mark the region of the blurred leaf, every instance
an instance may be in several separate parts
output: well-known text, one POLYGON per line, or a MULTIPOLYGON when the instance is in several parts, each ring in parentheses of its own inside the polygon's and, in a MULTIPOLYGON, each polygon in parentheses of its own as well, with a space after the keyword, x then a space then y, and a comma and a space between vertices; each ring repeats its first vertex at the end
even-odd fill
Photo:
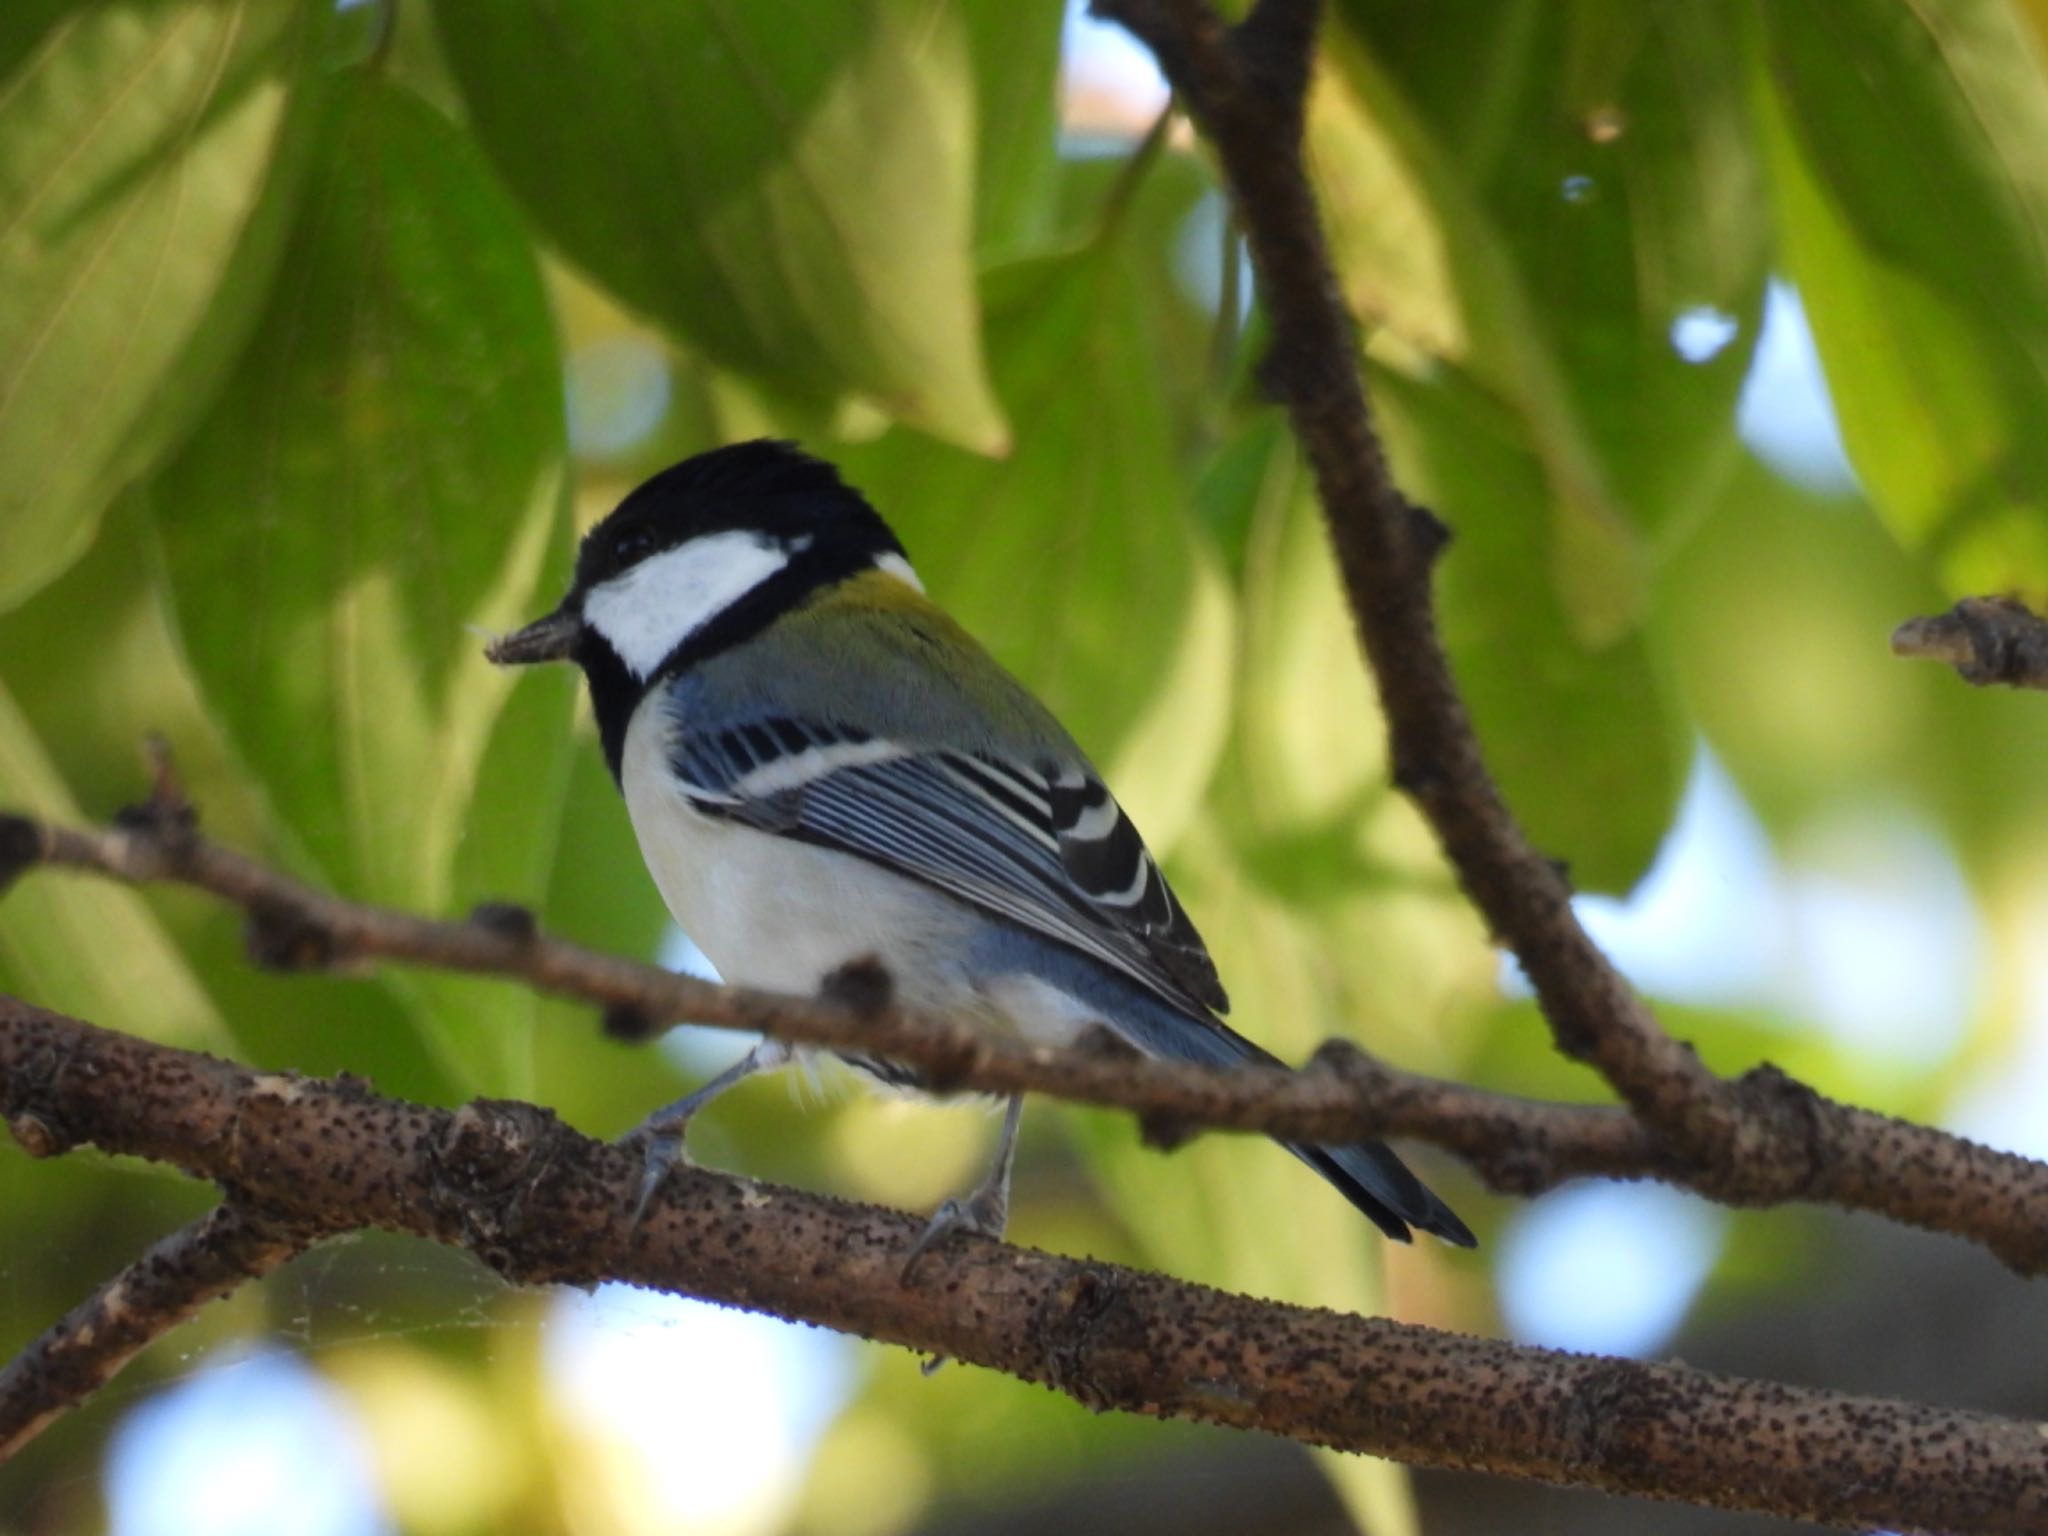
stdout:
MULTIPOLYGON (((537 911, 558 856, 575 860, 582 851, 564 841, 564 802, 577 743, 570 727, 580 679, 569 667, 545 668, 515 689, 499 714, 473 778, 469 800, 455 812, 458 829, 447 910, 465 912, 481 902, 513 902, 537 911)), ((535 1028, 552 1002, 524 985, 439 971, 394 969, 384 974, 387 984, 411 1001, 421 1015, 461 1027, 474 1045, 463 1054, 473 1073, 465 1088, 552 1102, 560 1079, 541 1075, 535 1028)), ((567 537, 555 540, 539 602, 556 584, 567 585, 567 537)), ((638 860, 611 869, 638 875, 638 860)), ((565 537, 569 529, 564 519, 555 528, 565 537)), ((606 934, 601 947, 608 947, 618 936, 606 934)))
POLYGON ((628 0, 595 10, 477 0, 444 0, 435 7, 443 49, 462 86, 478 136, 551 239, 628 303, 672 327, 718 362, 819 400, 859 391, 902 419, 977 451, 999 450, 1007 432, 983 371, 973 292, 973 104, 968 31, 954 8, 926 0, 819 6, 798 0, 628 0))
POLYGON ((72 562, 89 545, 107 501, 196 418, 241 343, 267 291, 295 196, 328 4, 245 5, 227 0, 157 0, 145 6, 65 5, 52 0, 17 0, 0 11, 0 464, 0 610, 18 602, 72 562))
POLYGON ((349 1397, 373 1460, 379 1504, 404 1531, 422 1536, 448 1536, 520 1526, 515 1511, 534 1491, 525 1482, 536 1477, 545 1450, 537 1426, 510 1403, 493 1401, 480 1374, 394 1338, 370 1339, 352 1348, 330 1352, 322 1364, 349 1397))
MULTIPOLYGON (((1342 840, 1348 848, 1365 800, 1379 792, 1386 778, 1385 728, 1311 488, 1283 420, 1269 411, 1230 446, 1232 493, 1246 500, 1245 609, 1236 746, 1246 774, 1245 814, 1254 837, 1290 839, 1340 820, 1346 824, 1342 840)), ((1213 480, 1204 487, 1214 497, 1222 493, 1213 480)))
POLYGON ((2019 591, 2048 602, 2048 157, 2048 82, 2027 32, 2004 0, 1954 0, 1932 7, 1901 6, 1888 0, 1848 0, 1836 6, 1759 6, 1757 80, 1787 264, 1804 298, 1848 450, 1879 511, 1902 542, 1926 555, 1950 592, 2019 591))
POLYGON ((1646 872, 1676 812, 1690 760, 1689 730, 1639 633, 1600 647, 1584 643, 1556 591, 1529 580, 1557 531, 1542 517, 1546 496, 1540 464, 1517 430, 1520 425, 1446 369, 1427 384, 1375 369, 1372 382, 1399 478, 1459 531, 1439 569, 1441 634, 1497 782, 1539 848, 1567 863, 1578 889, 1626 892, 1646 872))
MULTIPOLYGON (((252 853, 287 841, 185 667, 170 617, 155 534, 139 496, 126 496, 110 506, 104 530, 84 557, 32 599, 0 618, 0 670, 26 729, 62 785, 75 814, 101 822, 142 796, 146 783, 139 747, 146 733, 157 732, 174 748, 179 775, 213 839, 252 853)), ((169 946, 208 994, 209 1006, 230 1031, 196 1041, 250 1064, 312 1072, 354 1071, 403 1096, 445 1103, 467 1080, 431 1056, 391 984, 395 971, 314 982, 253 969, 244 950, 242 913, 212 898, 172 887, 122 894, 162 929, 156 944, 109 944, 93 953, 94 976, 108 996, 133 992, 128 1007, 147 1016, 184 996, 182 988, 153 979, 156 952, 169 946), (141 962, 133 975, 125 974, 129 955, 141 962)), ((23 895, 50 881, 90 892, 94 882, 31 875, 22 884, 23 895)), ((0 931, 8 926, 12 900, 0 902, 0 931)), ((158 1024, 137 1023, 136 1033, 153 1033, 158 1024)))
POLYGON ((1386 357, 1413 367, 1416 353, 1451 361, 1520 414, 1549 486, 1558 533, 1547 543, 1547 566, 1574 631, 1590 645, 1612 640, 1640 622, 1648 595, 1649 561, 1695 517, 1734 453, 1733 407, 1759 320, 1767 252, 1734 33, 1713 7, 1639 7, 1620 0, 1466 0, 1424 13, 1394 0, 1346 0, 1311 128, 1311 148, 1332 190, 1347 292, 1387 333, 1386 357), (1360 233, 1372 211, 1340 183, 1354 176, 1383 191, 1404 238, 1360 233), (1703 329, 1696 363, 1677 352, 1673 329, 1683 318, 1703 329))
POLYGON ((977 248, 984 260, 1020 256, 1049 237, 1053 222, 1055 186, 1060 164, 1057 156, 1060 57, 1065 6, 1061 0, 960 0, 958 9, 965 28, 977 99, 977 161, 974 192, 977 248))
POLYGON ((1229 709, 1227 674, 1233 605, 1192 522, 1144 304, 1120 246, 1112 241, 1077 254, 1022 263, 991 273, 986 289, 991 353, 1005 406, 1020 430, 1013 456, 998 464, 899 431, 840 455, 852 482, 866 490, 898 532, 934 596, 1045 701, 1098 762, 1156 850, 1164 850, 1197 803, 1220 748, 1229 709))
POLYGON ((1881 0, 1847 0, 1824 9, 1759 6, 1766 81, 1858 239, 1925 277, 1983 318, 2021 318, 2040 326, 2048 297, 2048 241, 2040 219, 2048 198, 2048 165, 2039 150, 2048 132, 2048 87, 2021 20, 2011 5, 1993 0, 1945 0, 1933 6, 1901 6, 1881 0))
MULTIPOLYGON (((559 845, 541 914, 549 929, 566 938, 610 952, 652 960, 671 921, 645 867, 622 801, 592 735, 583 731, 576 740, 560 821, 559 845)), ((598 1011, 586 1004, 551 998, 544 1001, 535 1038, 536 1072, 549 1104, 569 1122, 597 1135, 616 1135, 688 1087, 664 1052, 649 1045, 627 1045, 601 1036, 598 1011)), ((716 1130, 718 1122, 706 1114, 696 1129, 716 1130)))
MULTIPOLYGON (((530 616, 544 559, 561 550, 563 452, 559 363, 536 267, 516 217, 462 137, 427 107, 361 75, 336 94, 282 281, 253 348, 203 427, 151 487, 186 648, 204 689, 283 820, 330 881, 353 895, 439 912, 451 901, 453 861, 482 758, 513 678, 484 664, 475 628, 506 629, 530 616)), ((545 764, 525 763, 515 776, 542 824, 552 819, 545 764)))
MULTIPOLYGON (((1251 1294, 1370 1315, 1384 1309, 1381 1235, 1298 1159, 1255 1137, 1202 1137, 1167 1156, 1141 1145, 1128 1116, 1073 1113, 1104 1199, 1139 1240, 1144 1263, 1177 1276, 1251 1294)), ((1178 849, 1172 873, 1176 889, 1195 915, 1227 914, 1227 921, 1202 922, 1203 932, 1234 1000, 1234 1024, 1285 1059, 1298 1060, 1328 1035, 1342 1032, 1324 964, 1306 927, 1290 909, 1266 896, 1235 867, 1213 825, 1198 822, 1178 849)), ((1372 1536, 1393 1536, 1416 1529, 1405 1471, 1392 1463, 1357 1457, 1328 1457, 1321 1462, 1372 1536)))
POLYGON ((1711 743, 1767 826, 1783 838, 1810 818, 1855 803, 1914 808, 1941 826, 1978 883, 2013 881, 2033 890, 2048 843, 2048 711, 2015 708, 2010 694, 1962 687, 1946 669, 1900 662, 1890 655, 1884 638, 1902 615, 1937 610, 1943 601, 1922 566, 1854 502, 1823 500, 1786 483, 1751 462, 1731 485, 1699 536, 1668 572, 1657 615, 1658 641, 1711 743))
MULTIPOLYGON (((1227 208, 1210 166, 1198 155, 1163 143, 1149 157, 1141 145, 1125 153, 1064 159, 1060 164, 1057 241, 1073 249, 1114 244, 1142 310, 1131 324, 1144 341, 1171 420, 1169 431, 1186 455, 1197 454, 1233 401, 1238 348, 1219 334, 1218 299, 1227 208)), ((1239 269, 1249 285, 1248 266, 1239 269)))
MULTIPOLYGON (((1639 635, 1594 648, 1579 641, 1555 589, 1528 576, 1545 565, 1545 543, 1553 535, 1541 465, 1516 435, 1516 419, 1440 368, 1432 385, 1376 368, 1371 386, 1399 479, 1460 531, 1439 568, 1441 628, 1491 766, 1507 798, 1539 846, 1567 862, 1580 888, 1625 891, 1647 870, 1675 812, 1689 755, 1683 734, 1639 635)), ((1368 877, 1358 834, 1386 782, 1384 732, 1320 517, 1290 441, 1271 424, 1255 429, 1269 444, 1248 549, 1241 757, 1249 781, 1243 807, 1255 837, 1269 840, 1297 897, 1314 884, 1342 893, 1368 877)))

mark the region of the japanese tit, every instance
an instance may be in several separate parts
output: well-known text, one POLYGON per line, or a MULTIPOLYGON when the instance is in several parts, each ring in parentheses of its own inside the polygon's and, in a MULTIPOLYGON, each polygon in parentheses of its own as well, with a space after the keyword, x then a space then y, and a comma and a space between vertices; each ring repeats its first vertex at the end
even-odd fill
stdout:
MULTIPOLYGON (((1217 1066, 1274 1060, 1221 1022, 1228 1000, 1200 937, 1103 780, 1052 715, 925 595, 903 548, 873 507, 826 463, 766 439, 704 452, 647 480, 583 538, 570 592, 555 611, 489 648, 502 665, 570 659, 585 673, 604 756, 623 793, 644 859, 673 917, 729 983, 808 996, 850 966, 880 966, 897 1001, 1043 1044, 1062 1044, 1099 1024, 1147 1054, 1217 1066)), ((1472 1232, 1380 1142, 1338 1146, 1288 1144, 1390 1237, 1407 1240, 1411 1226, 1470 1247, 1472 1232)), ((652 1116, 643 1206, 678 1158, 687 1119, 732 1082, 790 1059, 790 1049, 768 1040, 694 1094, 652 1116)), ((942 1207, 920 1248, 956 1227, 1001 1232, 1020 1105, 1011 1100, 995 1168, 971 1198, 942 1207)), ((916 1074, 883 1060, 854 1062, 888 1081, 915 1086, 916 1074)))

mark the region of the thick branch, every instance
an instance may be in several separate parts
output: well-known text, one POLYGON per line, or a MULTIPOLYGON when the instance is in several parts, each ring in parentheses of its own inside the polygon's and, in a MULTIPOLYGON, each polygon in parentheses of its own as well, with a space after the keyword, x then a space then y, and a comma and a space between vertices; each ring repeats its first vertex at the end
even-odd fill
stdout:
POLYGON ((1530 844, 1490 777, 1437 632, 1430 573, 1448 533, 1432 515, 1410 504, 1395 486, 1374 430, 1360 377, 1353 327, 1329 258, 1300 148, 1318 7, 1316 0, 1261 0, 1242 27, 1228 29, 1202 0, 1093 0, 1095 10, 1123 24, 1149 46, 1216 151, 1249 246, 1274 338, 1264 377, 1285 405, 1312 468, 1348 595, 1387 720, 1395 780, 1423 809, 1470 898, 1520 960, 1563 1051, 1594 1064, 1647 1123, 1699 1163, 1747 1161, 1760 1130, 1744 1117, 1730 1086, 1663 1030, 1578 923, 1559 867, 1530 844))
MULTIPOLYGON (((231 1200, 163 1239, 33 1341, 0 1374, 0 1462, 4 1462, 58 1417, 77 1406, 124 1368, 140 1351, 214 1300, 278 1268, 319 1239, 319 1227, 267 1220, 231 1200)), ((34 1152, 59 1150, 43 1136, 33 1116, 9 1117, 17 1135, 34 1152)), ((5 1102, 8 1074, 0 1069, 0 1102, 5 1102)))
POLYGON ((2016 600, 1996 596, 1961 599, 1947 614, 1915 618, 1900 625, 1890 639, 1895 655, 1933 660, 1952 665, 1963 680, 1977 686, 2002 685, 2048 690, 2048 623, 2016 600))
POLYGON ((1714 1375, 1681 1367, 1559 1354, 1371 1319, 1261 1302, 1106 1264, 1070 1260, 974 1238, 935 1249, 910 1285, 900 1271, 919 1224, 908 1217, 690 1168, 677 1174, 636 1235, 628 1221, 640 1163, 631 1153, 585 1139, 530 1104, 480 1102, 450 1113, 377 1097, 360 1083, 273 1076, 93 1028, 10 1001, 0 1003, 0 1109, 35 1152, 84 1143, 175 1163, 311 1225, 383 1227, 466 1247, 514 1282, 580 1284, 618 1278, 801 1320, 986 1366, 1062 1391, 1091 1407, 1203 1420, 1406 1460, 1859 1526, 2017 1532, 2048 1530, 2048 1443, 2031 1423, 1714 1375))
POLYGON ((647 1029, 682 1019, 890 1059, 920 1069, 937 1088, 1036 1093, 1136 1113, 1162 1145, 1203 1127, 1330 1143, 1405 1135, 1459 1155, 1496 1191, 1528 1196, 1577 1176, 1660 1179, 1735 1206, 1803 1200, 1865 1210, 1981 1243, 2020 1273, 2048 1273, 2048 1166, 1827 1099, 1765 1066, 1729 1086, 1750 1124, 1767 1128, 1719 1163, 1683 1156, 1624 1109, 1522 1099, 1396 1070, 1341 1040, 1325 1045, 1308 1073, 1248 1066, 1225 1071, 1092 1049, 1038 1049, 930 1015, 729 989, 547 937, 521 908, 489 906, 456 923, 343 900, 205 840, 189 818, 160 807, 127 813, 113 829, 71 829, 0 815, 0 873, 44 864, 137 882, 170 881, 210 891, 249 912, 252 950, 266 963, 299 966, 390 960, 495 975, 594 1003, 647 1029))

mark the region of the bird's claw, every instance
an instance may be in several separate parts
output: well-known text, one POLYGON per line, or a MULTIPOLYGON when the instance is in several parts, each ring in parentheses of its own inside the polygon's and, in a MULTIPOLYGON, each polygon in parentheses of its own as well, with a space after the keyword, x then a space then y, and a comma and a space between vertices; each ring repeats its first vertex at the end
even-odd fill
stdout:
MULTIPOLYGON (((899 1281, 906 1286, 914 1283, 914 1271, 930 1249, 957 1233, 970 1233, 1000 1240, 1006 1227, 1007 1207, 1006 1190, 985 1188, 966 1201, 950 1197, 939 1206, 906 1257, 899 1281)), ((929 1378, 947 1363, 949 1356, 937 1354, 923 1362, 920 1373, 929 1378)))
POLYGON ((621 1145, 628 1148, 638 1144, 643 1145, 643 1165, 642 1174, 629 1226, 629 1235, 637 1232, 653 1200, 674 1170, 690 1164, 681 1127, 668 1128, 643 1125, 622 1139, 621 1145))
POLYGON ((901 1282, 907 1285, 914 1282, 914 1272, 927 1252, 954 1234, 965 1232, 1000 1240, 1006 1227, 1007 1201, 999 1191, 985 1189, 966 1200, 950 1198, 939 1206, 907 1255, 901 1273, 901 1282))

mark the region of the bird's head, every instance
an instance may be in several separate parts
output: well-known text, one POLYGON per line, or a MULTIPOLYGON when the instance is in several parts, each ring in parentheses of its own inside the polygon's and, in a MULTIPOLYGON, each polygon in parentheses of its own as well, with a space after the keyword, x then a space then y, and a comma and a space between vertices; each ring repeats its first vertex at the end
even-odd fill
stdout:
POLYGON ((724 447, 689 458, 644 482, 584 536, 569 592, 552 613, 490 644, 487 657, 502 666, 574 660, 597 682, 599 672, 621 671, 638 687, 752 636, 818 590, 866 570, 880 569, 917 584, 901 545, 873 507, 828 464, 783 441, 762 439, 724 447))

